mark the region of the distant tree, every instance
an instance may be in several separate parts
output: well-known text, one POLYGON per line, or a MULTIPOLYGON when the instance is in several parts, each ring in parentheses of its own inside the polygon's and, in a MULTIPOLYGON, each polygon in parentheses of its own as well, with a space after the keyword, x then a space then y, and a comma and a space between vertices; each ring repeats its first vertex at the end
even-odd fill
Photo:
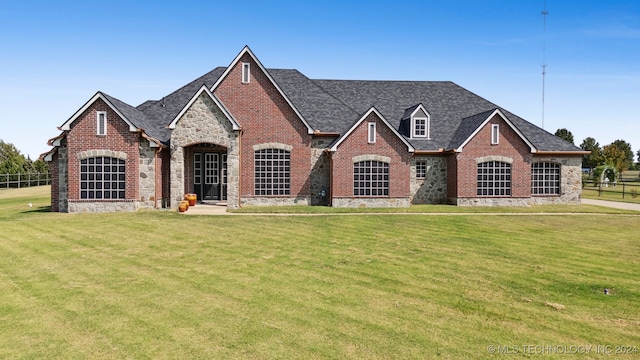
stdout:
POLYGON ((628 164, 627 169, 633 165, 634 159, 634 154, 632 150, 631 144, 626 142, 626 141, 619 139, 620 140, 616 140, 611 144, 615 146, 624 153, 624 161, 628 164))
POLYGON ((25 164, 26 160, 22 154, 16 149, 14 145, 0 140, 0 173, 5 174, 10 174, 23 173, 25 168, 25 164))
POLYGON ((41 160, 32 161, 29 157, 25 158, 17 149, 14 145, 0 140, 0 174, 4 174, 47 173, 49 170, 48 164, 41 160))
POLYGON ((574 144, 574 138, 571 132, 565 128, 561 128, 563 129, 558 129, 555 133, 555 135, 559 137, 572 144, 574 144))
POLYGON ((638 150, 636 154, 637 155, 638 163, 640 163, 640 150, 638 150))
POLYGON ((633 153, 629 144, 622 140, 617 140, 610 144, 606 145, 603 149, 603 155, 606 164, 614 167, 620 172, 627 170, 632 165, 633 161, 633 153))
POLYGON ((588 168, 593 169, 600 165, 604 164, 604 159, 602 154, 602 150, 599 144, 595 139, 591 137, 585 138, 580 146, 580 148, 586 151, 590 151, 591 153, 583 156, 583 168, 588 168))

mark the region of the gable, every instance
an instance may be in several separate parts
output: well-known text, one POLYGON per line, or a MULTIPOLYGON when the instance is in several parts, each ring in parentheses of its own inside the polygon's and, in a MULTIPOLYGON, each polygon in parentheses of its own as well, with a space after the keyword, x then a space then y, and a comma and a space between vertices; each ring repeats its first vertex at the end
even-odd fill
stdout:
MULTIPOLYGON (((354 133, 356 129, 360 127, 364 122, 372 116, 379 120, 380 123, 391 131, 397 139, 403 143, 407 147, 407 151, 411 153, 415 151, 414 147, 389 123, 375 107, 372 107, 357 121, 350 127, 348 131, 336 140, 329 150, 333 152, 337 151, 338 147, 348 138, 354 133)), ((361 140, 364 141, 370 141, 366 139, 361 140)))
POLYGON ((503 121, 529 148, 531 153, 535 153, 537 150, 535 147, 522 133, 503 113, 499 108, 494 110, 485 112, 464 119, 457 131, 451 146, 455 152, 462 152, 464 147, 475 138, 478 133, 491 121, 496 117, 503 121))
POLYGON ((125 109, 125 107, 120 104, 120 108, 115 105, 117 103, 114 98, 112 98, 101 92, 98 92, 79 109, 64 123, 60 127, 59 129, 64 131, 66 130, 70 130, 73 123, 81 117, 83 113, 93 105, 96 101, 101 100, 105 103, 129 126, 129 130, 133 132, 138 131, 138 128, 125 114, 126 111, 131 109, 125 109))
POLYGON ((215 93, 216 89, 228 78, 234 69, 241 66, 242 73, 242 77, 237 81, 243 84, 249 84, 253 71, 260 71, 276 89, 279 94, 285 101, 304 125, 306 128, 307 134, 311 135, 314 134, 314 130, 292 102, 262 64, 253 53, 246 45, 217 80, 210 89, 212 93, 215 93), (244 67, 248 64, 254 64, 257 66, 249 67, 247 71, 244 67), (250 58, 251 62, 243 62, 242 59, 246 59, 247 57, 250 58))
POLYGON ((192 106, 200 96, 206 96, 212 100, 214 104, 218 107, 225 117, 231 124, 233 130, 240 130, 240 126, 237 122, 218 98, 204 85, 200 89, 190 100, 177 115, 171 122, 168 126, 169 129, 175 129, 176 125, 183 116, 192 106))

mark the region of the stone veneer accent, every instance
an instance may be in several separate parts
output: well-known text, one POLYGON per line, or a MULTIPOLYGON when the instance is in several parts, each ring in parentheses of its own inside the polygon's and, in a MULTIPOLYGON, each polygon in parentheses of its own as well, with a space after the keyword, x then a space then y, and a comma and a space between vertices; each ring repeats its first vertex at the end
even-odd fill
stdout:
POLYGON ((156 150, 159 148, 152 147, 148 141, 142 141, 139 154, 139 165, 140 179, 139 183, 140 205, 141 208, 154 208, 157 206, 161 206, 160 199, 156 199, 156 193, 161 196, 161 189, 156 189, 156 175, 160 169, 156 173, 156 163, 155 159, 156 155, 156 150))
POLYGON ((64 140, 58 148, 57 152, 58 160, 58 166, 57 164, 59 181, 58 182, 58 189, 59 193, 58 198, 58 212, 69 212, 69 207, 68 180, 68 148, 67 143, 65 138, 64 140))
POLYGON ((311 145, 311 166, 310 183, 311 195, 311 205, 328 205, 330 201, 329 197, 330 183, 330 163, 329 154, 325 150, 327 146, 335 140, 335 138, 313 138, 311 145), (324 191, 325 197, 321 196, 322 191, 324 191))
POLYGON ((93 149, 95 150, 90 150, 79 152, 77 155, 78 160, 82 160, 87 158, 98 157, 108 157, 121 159, 126 160, 127 158, 127 153, 120 151, 115 151, 103 149, 93 149))
POLYGON ((406 198, 395 198, 373 197, 368 198, 366 197, 362 197, 360 198, 333 198, 332 202, 332 206, 338 208, 346 207, 347 208, 375 208, 398 207, 410 207, 410 199, 406 198))
POLYGON ((532 162, 553 162, 561 164, 561 187, 559 196, 534 196, 523 198, 502 197, 462 198, 452 199, 453 204, 460 206, 526 206, 550 204, 580 204, 582 185, 581 158, 577 157, 568 158, 546 157, 534 157, 532 162))
POLYGON ((441 204, 447 202, 447 159, 443 156, 416 156, 411 159, 411 204, 441 204), (426 162, 426 176, 423 180, 416 177, 416 162, 421 161, 426 162))
POLYGON ((199 97, 177 122, 176 127, 172 130, 170 152, 171 167, 170 176, 170 207, 176 209, 183 198, 186 191, 185 176, 185 161, 192 161, 192 159, 184 159, 185 147, 200 144, 213 144, 227 148, 227 205, 229 209, 239 208, 239 148, 238 133, 234 131, 231 123, 207 94, 203 93, 199 97))
POLYGON ((69 203, 69 212, 93 212, 97 213, 102 212, 130 212, 138 210, 141 204, 137 201, 117 200, 112 201, 106 200, 94 201, 96 200, 71 200, 69 203))
POLYGON ((309 197, 249 197, 242 197, 241 201, 243 205, 256 206, 279 206, 302 205, 311 205, 311 198, 309 197))

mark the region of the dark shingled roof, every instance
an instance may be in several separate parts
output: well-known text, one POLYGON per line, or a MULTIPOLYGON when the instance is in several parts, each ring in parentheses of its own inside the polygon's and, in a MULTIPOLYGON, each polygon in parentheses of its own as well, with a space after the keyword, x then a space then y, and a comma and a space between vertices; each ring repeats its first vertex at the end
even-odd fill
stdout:
MULTIPOLYGON (((403 134, 416 150, 451 150, 460 145, 491 112, 498 108, 539 151, 581 151, 577 147, 555 136, 454 83, 446 81, 373 81, 351 80, 316 80, 308 78, 297 70, 281 69, 268 69, 269 74, 312 128, 321 132, 344 134, 371 106, 376 108, 392 126, 400 130, 400 124, 407 111, 413 111, 420 103, 431 116, 431 139, 412 139, 403 134)), ((203 84, 211 88, 227 68, 218 67, 159 100, 147 101, 135 108, 116 99, 109 97, 122 113, 149 135, 165 143, 170 140, 170 130, 166 128, 203 84)))

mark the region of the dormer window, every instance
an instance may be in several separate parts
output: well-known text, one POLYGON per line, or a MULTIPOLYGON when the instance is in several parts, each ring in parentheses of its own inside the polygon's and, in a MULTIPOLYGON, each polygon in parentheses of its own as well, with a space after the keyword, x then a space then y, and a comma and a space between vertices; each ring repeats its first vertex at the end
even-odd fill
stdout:
POLYGON ((413 117, 413 126, 412 137, 421 138, 430 138, 429 129, 430 131, 430 122, 428 117, 413 117))
POLYGON ((97 114, 96 130, 96 134, 100 136, 105 136, 107 133, 106 125, 107 119, 107 113, 104 111, 98 111, 97 114))
POLYGON ((404 130, 403 131, 412 138, 418 138, 430 140, 431 138, 430 130, 431 124, 431 118, 425 107, 421 104, 418 104, 406 109, 401 121, 401 126, 404 130))
POLYGON ((249 83, 250 81, 250 63, 242 63, 242 83, 249 83))

